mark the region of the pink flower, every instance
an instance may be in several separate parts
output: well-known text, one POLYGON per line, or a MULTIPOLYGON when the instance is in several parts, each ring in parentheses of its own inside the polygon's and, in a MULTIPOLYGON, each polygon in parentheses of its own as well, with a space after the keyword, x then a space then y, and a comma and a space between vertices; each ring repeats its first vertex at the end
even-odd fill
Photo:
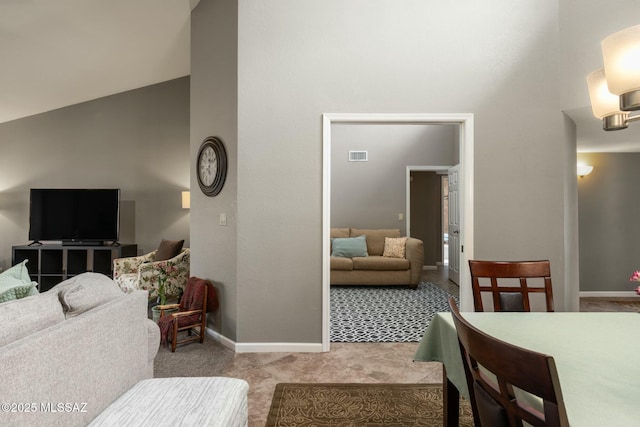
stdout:
POLYGON ((640 281, 640 271, 635 271, 630 278, 629 281, 640 281))
POLYGON ((640 295, 640 286, 638 286, 635 290, 638 295, 640 295))

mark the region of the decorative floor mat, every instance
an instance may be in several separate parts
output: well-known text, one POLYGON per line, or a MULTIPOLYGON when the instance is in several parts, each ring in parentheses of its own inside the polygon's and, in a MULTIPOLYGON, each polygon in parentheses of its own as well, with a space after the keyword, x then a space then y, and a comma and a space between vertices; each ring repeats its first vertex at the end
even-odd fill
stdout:
MULTIPOLYGON (((448 299, 452 295, 432 283, 421 282, 416 289, 399 286, 330 286, 330 342, 419 342, 435 312, 449 312, 448 299)), ((458 298, 454 297, 458 304, 458 298)))

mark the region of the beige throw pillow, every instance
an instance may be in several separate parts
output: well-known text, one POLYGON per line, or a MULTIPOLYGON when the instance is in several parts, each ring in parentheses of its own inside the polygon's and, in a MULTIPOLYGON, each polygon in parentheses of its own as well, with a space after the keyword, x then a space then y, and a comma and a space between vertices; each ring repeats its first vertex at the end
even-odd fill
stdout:
POLYGON ((393 238, 385 237, 385 242, 383 254, 384 257, 405 258, 405 252, 407 237, 393 238))

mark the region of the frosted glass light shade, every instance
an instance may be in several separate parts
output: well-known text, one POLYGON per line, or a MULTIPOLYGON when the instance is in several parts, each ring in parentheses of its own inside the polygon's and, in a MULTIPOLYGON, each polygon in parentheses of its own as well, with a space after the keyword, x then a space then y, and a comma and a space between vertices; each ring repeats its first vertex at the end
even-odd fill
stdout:
POLYGON ((185 209, 190 209, 190 191, 183 191, 182 194, 182 208, 185 209))
POLYGON ((577 164, 577 175, 582 177, 587 175, 591 173, 593 169, 593 166, 582 164, 577 164))
POLYGON ((619 97, 613 94, 609 91, 605 74, 604 69, 598 69, 587 76, 587 81, 592 109, 594 116, 600 119, 613 114, 620 114, 619 97))
POLYGON ((620 31, 609 36, 602 41, 602 50, 604 67, 610 92, 617 95, 621 95, 640 90, 640 24, 620 31))

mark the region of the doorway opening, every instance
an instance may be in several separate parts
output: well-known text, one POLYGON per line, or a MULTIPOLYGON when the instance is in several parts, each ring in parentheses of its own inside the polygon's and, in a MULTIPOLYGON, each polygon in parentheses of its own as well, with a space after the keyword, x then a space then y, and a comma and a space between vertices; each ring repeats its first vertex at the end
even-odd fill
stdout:
POLYGON ((443 265, 447 269, 449 263, 448 227, 449 198, 448 189, 448 175, 441 175, 441 180, 442 208, 442 220, 443 254, 443 265))
MULTIPOLYGON (((458 237, 460 242, 460 259, 461 263, 473 257, 473 115, 466 113, 460 114, 323 114, 323 215, 322 238, 322 331, 323 351, 330 351, 330 304, 329 300, 330 280, 330 257, 331 197, 331 154, 332 124, 457 124, 459 128, 458 146, 460 163, 459 179, 460 187, 460 229, 458 237)), ((471 296, 470 279, 465 275, 460 276, 460 300, 463 311, 469 309, 472 300, 471 296)))
POLYGON ((407 236, 418 238, 424 242, 424 270, 435 270, 443 266, 448 277, 449 256, 448 233, 449 224, 448 193, 448 174, 450 169, 459 163, 459 159, 454 157, 452 166, 406 166, 406 195, 405 199, 407 216, 406 226, 407 236))

